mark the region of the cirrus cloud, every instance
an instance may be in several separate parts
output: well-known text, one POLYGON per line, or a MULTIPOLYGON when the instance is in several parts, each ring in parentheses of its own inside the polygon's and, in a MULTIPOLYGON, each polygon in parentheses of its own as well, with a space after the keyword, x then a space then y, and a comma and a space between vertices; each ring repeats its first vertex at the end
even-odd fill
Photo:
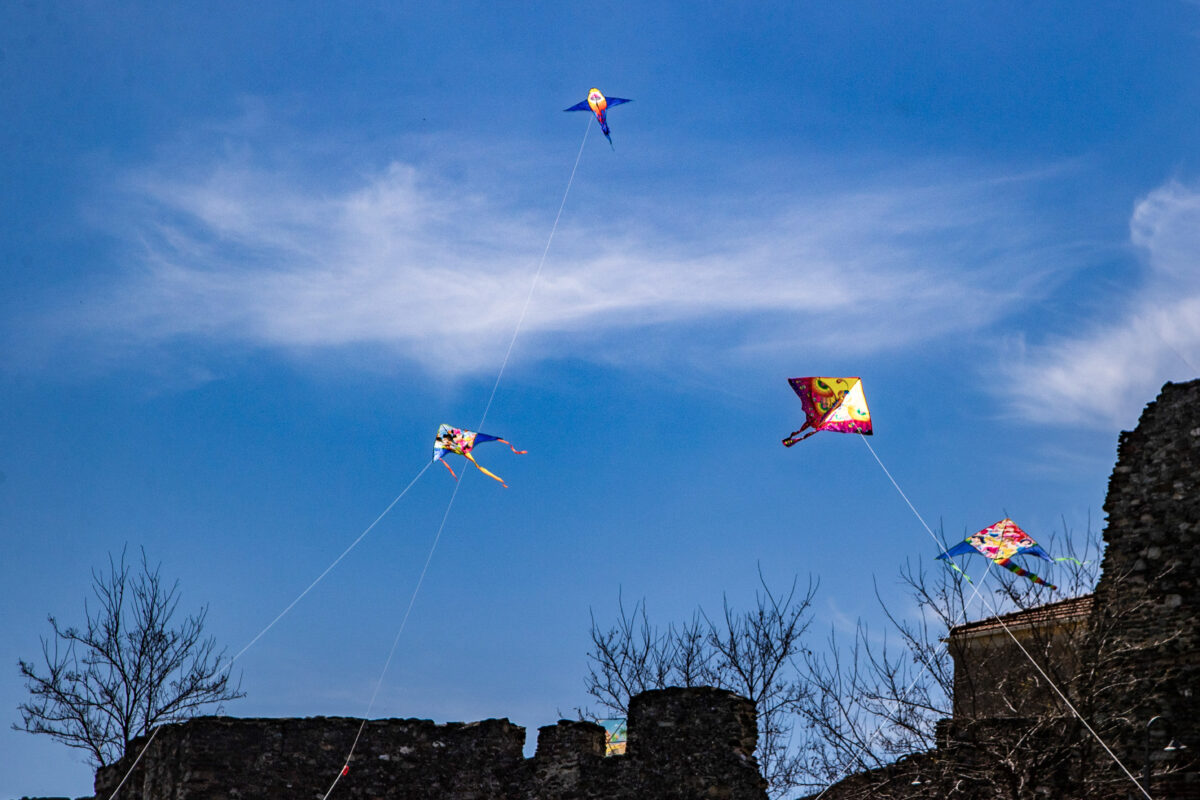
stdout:
POLYGON ((1080 333, 1033 347, 1007 371, 1012 384, 1037 388, 1019 393, 1013 401, 1019 414, 1036 422, 1081 424, 1103 427, 1132 426, 1147 397, 1153 397, 1164 381, 1195 378, 1200 360, 1200 191, 1178 181, 1169 181, 1137 202, 1130 221, 1131 241, 1142 257, 1144 273, 1141 285, 1122 287, 1110 297, 1111 314, 1080 333))
MULTIPOLYGON (((225 155, 190 171, 164 164, 129 175, 106 220, 118 240, 122 268, 106 281, 76 290, 88 303, 70 301, 48 311, 42 321, 77 348, 102 344, 118 357, 190 342, 316 355, 351 348, 377 348, 448 375, 494 370, 514 330, 549 233, 547 221, 468 185, 445 180, 436 170, 396 162, 348 187, 314 186, 311 177, 225 155)), ((725 211, 697 210, 684 198, 645 198, 641 206, 659 209, 587 225, 568 217, 559 228, 523 327, 520 357, 613 357, 613 341, 635 339, 615 358, 646 358, 650 338, 665 352, 681 352, 701 341, 707 358, 767 351, 803 342, 844 355, 890 350, 989 325, 1048 284, 1053 243, 1022 208, 1012 178, 951 178, 949 169, 906 175, 846 190, 783 194, 772 212, 738 211, 742 198, 730 198, 725 211)))

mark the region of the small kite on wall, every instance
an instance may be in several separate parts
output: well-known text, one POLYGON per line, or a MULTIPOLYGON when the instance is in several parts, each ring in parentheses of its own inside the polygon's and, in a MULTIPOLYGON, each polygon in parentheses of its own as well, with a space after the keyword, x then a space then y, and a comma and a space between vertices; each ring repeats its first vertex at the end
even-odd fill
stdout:
POLYGON ((626 719, 607 719, 599 720, 599 724, 604 728, 605 736, 605 756, 622 755, 626 754, 627 736, 627 728, 626 719))

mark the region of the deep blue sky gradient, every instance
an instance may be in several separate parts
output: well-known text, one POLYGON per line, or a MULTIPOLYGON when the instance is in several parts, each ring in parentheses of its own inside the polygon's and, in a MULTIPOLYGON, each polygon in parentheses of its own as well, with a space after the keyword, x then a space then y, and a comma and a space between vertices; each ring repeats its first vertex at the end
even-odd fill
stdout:
MULTIPOLYGON (((77 621, 92 568, 128 543, 180 579, 185 607, 209 604, 209 629, 232 653, 242 648, 375 518, 426 463, 437 424, 479 421, 568 181, 588 117, 559 113, 595 87, 636 101, 612 112, 613 151, 592 125, 538 288, 484 427, 530 453, 484 444, 476 455, 512 487, 508 491, 459 464, 464 480, 372 715, 460 720, 507 716, 533 730, 582 704, 589 612, 612 619, 620 593, 664 622, 753 597, 759 565, 772 584, 819 578, 814 637, 879 615, 872 591, 895 596, 897 565, 937 551, 860 439, 825 433, 785 451, 778 441, 803 420, 787 376, 862 375, 877 429, 871 444, 923 517, 953 538, 1010 514, 1035 537, 1097 525, 1117 438, 1166 380, 1195 378, 1200 360, 1200 5, 1178 2, 661 4, 439 4, 210 3, 195 8, 131 2, 11 3, 0 6, 0 592, 0 706, 12 723, 24 694, 15 661, 36 656, 47 613, 77 621)), ((436 466, 326 579, 237 663, 249 697, 227 708, 233 715, 362 715, 454 487, 436 466)), ((47 739, 0 730, 0 797, 90 794, 91 773, 75 755, 47 739)))

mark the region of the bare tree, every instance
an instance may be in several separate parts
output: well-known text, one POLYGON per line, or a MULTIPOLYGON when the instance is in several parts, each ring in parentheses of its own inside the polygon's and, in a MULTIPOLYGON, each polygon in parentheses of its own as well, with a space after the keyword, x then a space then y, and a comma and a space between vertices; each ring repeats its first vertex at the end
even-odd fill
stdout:
POLYGON ((85 600, 85 625, 81 628, 62 625, 52 614, 48 618, 54 637, 41 639, 45 673, 32 663, 19 660, 19 668, 32 699, 19 705, 22 722, 13 728, 51 737, 71 747, 86 750, 90 762, 99 768, 122 757, 133 738, 146 734, 156 725, 183 720, 197 713, 201 707, 245 696, 238 688, 230 685, 228 672, 219 666, 224 652, 216 653, 214 639, 203 637, 207 606, 172 626, 179 602, 178 582, 168 585, 162 581, 159 566, 150 567, 143 549, 139 573, 133 574, 123 551, 118 562, 110 555, 108 572, 93 570, 94 607, 85 600))
POLYGON ((1146 691, 1154 677, 1125 674, 1117 686, 1107 662, 1129 656, 1117 632, 1123 620, 1086 611, 1062 624, 1023 627, 1020 634, 1023 651, 997 632, 1008 653, 972 651, 968 640, 949 636, 950 630, 972 619, 1032 609, 1057 599, 1085 596, 1098 580, 1102 541, 1090 525, 1083 536, 1072 536, 1066 525, 1048 548, 1074 558, 1056 569, 1057 593, 1011 574, 988 571, 999 588, 988 590, 979 571, 973 584, 951 570, 906 564, 899 576, 921 612, 917 618, 901 617, 880 597, 888 632, 879 638, 861 621, 851 642, 844 644, 831 632, 826 651, 805 658, 811 690, 800 710, 809 726, 808 769, 815 789, 857 773, 837 798, 918 796, 913 784, 923 784, 932 797, 960 791, 970 796, 1021 798, 1035 795, 1035 786, 1060 779, 1082 788, 1080 796, 1108 796, 1126 779, 1115 771, 1099 740, 1118 741, 1126 723, 1117 700, 1146 691), (895 765, 896 759, 936 751, 939 756, 895 765), (977 596, 980 610, 971 615, 977 596))
POLYGON ((740 613, 725 598, 722 616, 712 619, 699 608, 687 623, 660 628, 650 623, 643 600, 638 602, 630 613, 619 599, 617 624, 608 629, 600 627, 592 615, 590 663, 586 683, 587 692, 605 709, 620 716, 627 715, 629 698, 643 691, 670 686, 713 686, 733 691, 752 700, 756 705, 759 735, 757 757, 772 794, 777 797, 800 786, 805 757, 792 743, 798 708, 808 692, 800 674, 798 657, 803 653, 803 639, 811 620, 810 607, 817 587, 810 581, 805 592, 799 593, 796 579, 786 592, 773 592, 759 573, 761 588, 756 594, 756 606, 740 613))

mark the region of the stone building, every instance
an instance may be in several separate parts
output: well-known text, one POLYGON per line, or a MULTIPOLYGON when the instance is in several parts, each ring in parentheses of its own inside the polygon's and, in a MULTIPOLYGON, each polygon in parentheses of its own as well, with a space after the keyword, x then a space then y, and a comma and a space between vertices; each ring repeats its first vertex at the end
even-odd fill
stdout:
MULTIPOLYGON (((593 723, 566 720, 539 729, 536 754, 527 760, 523 754, 525 730, 504 719, 467 723, 436 724, 426 720, 375 719, 366 724, 347 773, 339 780, 334 797, 350 800, 668 800, 766 800, 766 786, 754 757, 757 735, 755 708, 749 700, 719 689, 693 688, 649 691, 632 698, 629 708, 627 754, 605 757, 604 729, 593 723)), ((206 800, 322 798, 337 775, 363 721, 347 718, 267 719, 204 717, 162 728, 132 771, 133 755, 96 773, 96 797, 108 799, 128 773, 118 797, 124 800, 206 800)), ((130 751, 137 755, 144 743, 138 740, 130 751)))
POLYGON ((1042 666, 1053 677, 1075 675, 1080 667, 1078 644, 1083 639, 1095 598, 1091 594, 953 627, 949 632, 946 645, 954 663, 954 691, 952 712, 955 719, 1011 718, 1035 712, 1046 713, 1056 708, 1057 699, 1044 678, 1029 662, 1020 647, 1045 657, 1048 663, 1042 666))
POLYGON ((953 717, 938 724, 936 750, 909 755, 885 768, 851 776, 821 793, 822 800, 949 798, 1007 798, 1200 800, 1200 382, 1165 385, 1157 400, 1147 405, 1135 430, 1122 433, 1104 507, 1107 517, 1102 575, 1093 595, 956 627, 947 640, 956 665, 953 717), (1013 641, 1033 651, 1078 712, 1068 709, 1013 641))

